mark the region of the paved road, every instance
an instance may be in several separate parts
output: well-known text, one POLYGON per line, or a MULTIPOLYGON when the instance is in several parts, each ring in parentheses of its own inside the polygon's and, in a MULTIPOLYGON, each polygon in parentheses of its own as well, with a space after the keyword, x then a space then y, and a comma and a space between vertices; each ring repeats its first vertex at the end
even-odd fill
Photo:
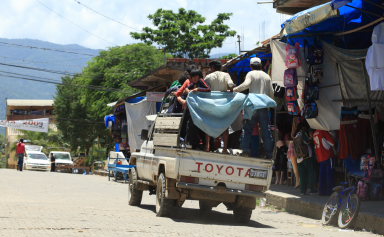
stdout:
POLYGON ((154 210, 155 196, 144 195, 142 207, 131 207, 127 205, 127 184, 108 182, 106 177, 28 171, 18 172, 14 170, 0 169, 0 236, 125 236, 229 236, 312 236, 375 236, 366 232, 344 231, 331 227, 322 227, 319 221, 301 217, 268 208, 258 208, 254 211, 251 222, 247 225, 238 225, 233 222, 231 212, 226 211, 225 207, 220 205, 208 219, 199 215, 197 202, 187 201, 182 209, 172 218, 160 218, 155 216, 154 210))

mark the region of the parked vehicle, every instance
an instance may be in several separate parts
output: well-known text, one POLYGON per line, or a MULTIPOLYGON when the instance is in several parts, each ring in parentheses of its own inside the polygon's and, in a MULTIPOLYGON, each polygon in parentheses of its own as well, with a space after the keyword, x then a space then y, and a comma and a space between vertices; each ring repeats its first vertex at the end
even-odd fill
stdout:
POLYGON ((26 156, 24 159, 24 169, 29 170, 34 170, 49 171, 50 169, 50 161, 47 156, 43 153, 41 152, 42 148, 41 146, 30 145, 26 145, 26 156))
POLYGON ((140 206, 143 192, 148 189, 150 194, 156 194, 156 210, 157 216, 170 216, 174 207, 181 207, 185 200, 198 200, 201 212, 206 213, 221 203, 225 204, 229 210, 233 210, 235 220, 242 223, 249 222, 253 210, 256 206, 256 198, 264 196, 264 192, 269 189, 271 181, 273 160, 245 157, 187 149, 180 144, 180 132, 182 121, 182 114, 159 114, 150 130, 143 130, 142 137, 145 141, 142 146, 140 152, 132 153, 129 164, 137 166, 129 170, 129 188, 128 193, 129 205, 140 206))
POLYGON ((49 154, 49 159, 51 159, 52 155, 54 156, 55 160, 56 171, 64 171, 72 173, 72 172, 74 165, 71 155, 69 152, 59 151, 51 151, 49 154))
POLYGON ((322 217, 322 221, 323 225, 334 224, 337 222, 337 224, 341 229, 347 228, 352 226, 358 214, 360 206, 360 200, 357 194, 356 195, 357 189, 354 185, 350 185, 346 182, 338 186, 333 189, 334 191, 325 205, 323 210, 322 217))

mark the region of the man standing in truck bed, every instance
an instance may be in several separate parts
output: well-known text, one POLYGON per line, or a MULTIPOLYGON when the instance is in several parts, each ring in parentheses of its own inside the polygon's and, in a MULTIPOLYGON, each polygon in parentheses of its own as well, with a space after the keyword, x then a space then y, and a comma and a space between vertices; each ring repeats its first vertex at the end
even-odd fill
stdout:
MULTIPOLYGON (((274 146, 272 134, 269 128, 269 118, 268 109, 260 109, 255 112, 251 120, 246 120, 244 127, 244 134, 242 142, 242 148, 245 156, 249 156, 250 152, 250 146, 252 130, 255 124, 258 123, 261 129, 262 134, 262 138, 266 154, 266 158, 272 158, 273 146, 274 146)), ((273 92, 271 79, 268 74, 262 71, 262 64, 260 58, 255 57, 250 59, 250 64, 252 71, 248 72, 245 79, 243 83, 232 90, 235 92, 240 92, 249 89, 249 93, 264 94, 268 96, 273 99, 273 92)))
MULTIPOLYGON (((222 65, 220 61, 212 61, 209 63, 210 71, 212 73, 208 74, 205 78, 205 81, 209 86, 211 89, 211 91, 215 91, 226 92, 233 89, 234 85, 234 84, 229 74, 221 71, 222 67, 222 65)), ((229 133, 228 129, 222 134, 223 142, 223 153, 229 153, 228 149, 228 143, 229 133)), ((210 138, 207 134, 208 145, 210 142, 210 138)))

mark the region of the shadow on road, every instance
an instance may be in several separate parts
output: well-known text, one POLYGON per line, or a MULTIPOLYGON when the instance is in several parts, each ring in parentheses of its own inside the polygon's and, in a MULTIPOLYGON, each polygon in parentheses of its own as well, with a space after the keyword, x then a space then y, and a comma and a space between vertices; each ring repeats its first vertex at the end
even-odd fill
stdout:
POLYGON ((155 213, 155 205, 150 205, 142 204, 138 207, 144 209, 151 211, 155 213))
MULTIPOLYGON (((175 208, 170 218, 176 222, 192 223, 196 224, 211 225, 221 225, 242 226, 246 226, 256 228, 274 228, 274 227, 267 225, 262 224, 258 222, 252 220, 246 224, 240 224, 235 221, 233 215, 225 213, 219 212, 213 210, 210 214, 206 215, 202 215, 198 209, 188 208, 175 208)), ((140 205, 140 208, 145 209, 151 211, 155 213, 155 205, 140 205)))

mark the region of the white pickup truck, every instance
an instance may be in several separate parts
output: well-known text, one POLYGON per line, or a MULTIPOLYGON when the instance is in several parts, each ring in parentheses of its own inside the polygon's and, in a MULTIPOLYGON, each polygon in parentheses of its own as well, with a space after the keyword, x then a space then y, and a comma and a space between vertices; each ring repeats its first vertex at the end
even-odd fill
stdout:
POLYGON ((142 135, 144 142, 141 148, 140 152, 132 153, 130 160, 131 165, 137 166, 129 171, 129 189, 128 193, 129 205, 137 206, 141 204, 143 190, 149 190, 150 194, 156 194, 156 210, 157 216, 167 216, 171 214, 174 207, 180 207, 186 199, 199 201, 200 210, 205 214, 222 202, 234 213, 235 220, 242 223, 248 222, 256 205, 256 198, 264 196, 264 192, 270 188, 273 161, 264 159, 252 158, 188 149, 180 145, 180 130, 182 122, 182 114, 159 114, 149 131, 143 130, 142 135))

